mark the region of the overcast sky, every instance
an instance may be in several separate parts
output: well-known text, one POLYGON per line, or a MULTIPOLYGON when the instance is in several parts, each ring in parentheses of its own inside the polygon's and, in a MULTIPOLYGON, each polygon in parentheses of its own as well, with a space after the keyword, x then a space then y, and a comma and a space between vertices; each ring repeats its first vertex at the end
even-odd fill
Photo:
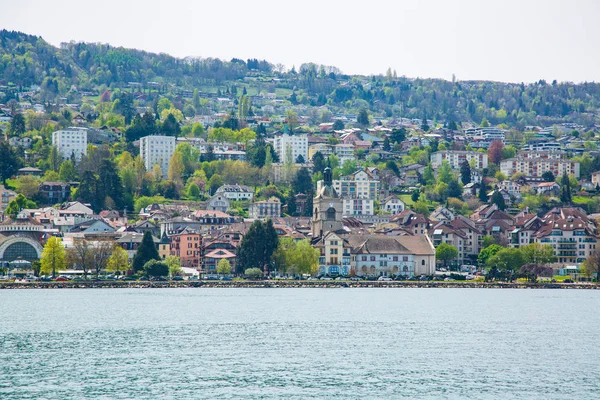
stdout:
POLYGON ((418 0, 412 1, 390 0, 349 1, 307 0, 292 2, 272 0, 237 1, 229 0, 196 1, 118 0, 89 1, 85 0, 0 0, 0 28, 20 31, 41 36, 54 45, 70 41, 98 42, 156 52, 164 52, 178 57, 193 56, 223 58, 257 58, 283 64, 288 68, 307 62, 336 66, 348 74, 383 74, 390 66, 400 76, 451 79, 454 73, 459 80, 480 79, 513 82, 532 82, 540 79, 566 81, 600 81, 600 0, 418 0))

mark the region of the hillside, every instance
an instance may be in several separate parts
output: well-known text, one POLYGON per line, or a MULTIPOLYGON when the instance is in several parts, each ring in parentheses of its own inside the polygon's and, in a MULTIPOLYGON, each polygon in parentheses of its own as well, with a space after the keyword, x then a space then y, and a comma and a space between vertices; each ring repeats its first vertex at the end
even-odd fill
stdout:
POLYGON ((179 59, 166 54, 158 54, 95 43, 65 43, 57 48, 45 42, 42 38, 18 32, 2 30, 0 34, 0 86, 17 89, 1 91, 0 103, 6 103, 16 92, 32 85, 41 86, 39 101, 50 101, 58 96, 66 96, 73 85, 82 90, 99 94, 106 89, 125 88, 132 82, 150 93, 150 85, 165 93, 191 92, 195 89, 237 98, 239 88, 250 94, 276 92, 292 106, 319 107, 325 105, 333 112, 357 113, 361 108, 368 108, 374 116, 387 117, 428 118, 446 122, 481 121, 484 117, 493 124, 505 124, 510 127, 522 128, 526 125, 548 125, 559 122, 575 122, 588 126, 597 123, 600 100, 600 83, 577 84, 540 81, 534 84, 508 83, 485 81, 460 81, 452 82, 439 79, 414 79, 396 76, 395 72, 377 76, 346 76, 336 68, 307 63, 284 73, 281 67, 260 60, 179 59))

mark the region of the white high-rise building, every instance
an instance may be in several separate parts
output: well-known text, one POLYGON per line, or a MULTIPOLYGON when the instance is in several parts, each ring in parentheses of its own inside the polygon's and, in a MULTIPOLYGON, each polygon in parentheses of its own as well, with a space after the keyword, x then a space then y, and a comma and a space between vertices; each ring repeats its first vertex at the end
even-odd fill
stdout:
POLYGON ((82 157, 87 154, 87 136, 88 132, 87 128, 79 127, 70 127, 65 129, 56 131, 52 133, 52 145, 57 148, 58 151, 64 159, 70 159, 73 154, 76 161, 80 161, 82 157))
POLYGON ((308 139, 307 135, 295 135, 291 136, 287 134, 274 137, 274 149, 279 158, 280 162, 285 163, 288 146, 291 149, 294 164, 298 156, 302 155, 304 162, 308 162, 308 139))
POLYGON ((153 136, 147 136, 140 139, 140 154, 144 162, 147 171, 152 171, 156 163, 160 166, 163 178, 167 177, 171 158, 175 150, 176 144, 176 138, 172 136, 151 135, 153 136))

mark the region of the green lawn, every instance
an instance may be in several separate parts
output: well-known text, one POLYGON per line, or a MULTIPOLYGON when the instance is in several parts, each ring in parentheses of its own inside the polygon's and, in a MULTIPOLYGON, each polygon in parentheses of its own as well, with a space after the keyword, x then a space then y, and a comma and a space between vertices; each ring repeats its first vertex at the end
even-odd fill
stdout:
POLYGON ((410 206, 414 204, 414 203, 411 198, 412 195, 410 194, 401 194, 397 196, 408 206, 410 206))
POLYGON ((587 204, 591 201, 593 197, 591 196, 573 196, 572 201, 573 199, 573 203, 583 204, 587 204))

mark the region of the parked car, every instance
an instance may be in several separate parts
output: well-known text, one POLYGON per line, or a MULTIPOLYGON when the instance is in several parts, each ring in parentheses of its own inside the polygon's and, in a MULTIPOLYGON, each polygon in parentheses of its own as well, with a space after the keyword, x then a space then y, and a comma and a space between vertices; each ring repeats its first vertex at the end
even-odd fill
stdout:
POLYGON ((185 279, 181 276, 177 275, 178 276, 173 276, 171 279, 174 281, 182 281, 185 279))
POLYGON ((325 276, 323 277, 321 277, 320 280, 324 280, 328 281, 333 280, 333 278, 325 276))
POLYGON ((390 277, 384 276, 380 276, 378 279, 378 281, 392 281, 392 278, 390 277))
POLYGON ((59 276, 54 279, 56 281, 69 281, 69 279, 63 276, 59 276))

